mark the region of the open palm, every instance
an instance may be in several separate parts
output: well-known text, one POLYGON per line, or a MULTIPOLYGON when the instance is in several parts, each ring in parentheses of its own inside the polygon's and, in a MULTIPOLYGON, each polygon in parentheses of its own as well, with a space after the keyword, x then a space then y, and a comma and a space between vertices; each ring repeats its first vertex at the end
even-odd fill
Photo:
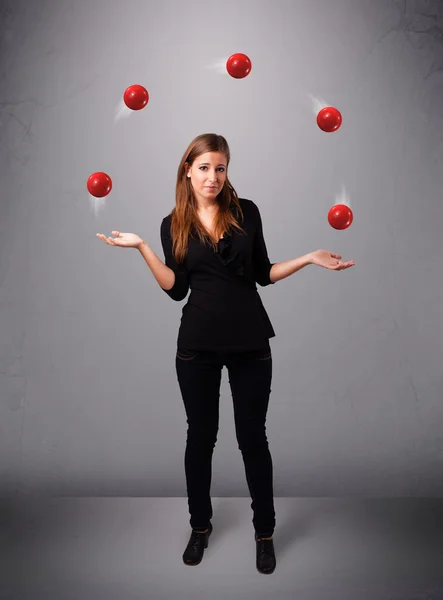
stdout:
POLYGON ((342 256, 338 254, 332 253, 326 250, 320 249, 311 253, 311 263, 328 269, 335 270, 343 270, 355 265, 355 261, 342 262, 338 259, 342 259, 342 256))
POLYGON ((144 242, 138 235, 131 233, 123 233, 115 230, 111 232, 116 237, 114 238, 108 237, 103 234, 96 233, 96 236, 107 244, 115 246, 134 248, 138 248, 144 242))

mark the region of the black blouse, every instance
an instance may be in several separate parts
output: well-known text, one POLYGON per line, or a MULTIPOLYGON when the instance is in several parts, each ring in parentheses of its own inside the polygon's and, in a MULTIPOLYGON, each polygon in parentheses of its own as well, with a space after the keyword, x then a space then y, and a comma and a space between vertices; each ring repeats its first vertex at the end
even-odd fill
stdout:
POLYGON ((272 265, 269 260, 263 234, 260 212, 255 203, 250 200, 239 198, 245 221, 237 220, 246 233, 233 229, 217 242, 217 251, 196 239, 189 238, 188 252, 183 263, 177 264, 172 254, 171 214, 164 218, 161 225, 161 238, 166 265, 175 272, 175 285, 169 290, 164 290, 173 300, 182 301, 190 289, 191 293, 183 309, 176 347, 183 349, 222 351, 243 351, 263 348, 275 333, 257 290, 256 283, 263 287, 273 283, 269 276, 272 265))

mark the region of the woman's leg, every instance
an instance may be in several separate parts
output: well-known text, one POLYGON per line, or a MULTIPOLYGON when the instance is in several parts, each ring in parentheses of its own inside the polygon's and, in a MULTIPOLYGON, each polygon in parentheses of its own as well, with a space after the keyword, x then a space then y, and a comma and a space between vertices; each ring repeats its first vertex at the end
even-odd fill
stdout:
POLYGON ((219 406, 221 375, 223 365, 217 358, 215 353, 178 349, 176 357, 176 369, 178 381, 187 417, 188 428, 185 455, 184 459, 190 521, 191 528, 198 530, 206 530, 213 515, 210 494, 212 471, 212 458, 217 436, 219 424, 219 406))
POLYGON ((272 537, 275 526, 275 515, 273 495, 273 469, 271 456, 266 435, 266 417, 271 389, 272 371, 272 359, 271 350, 268 345, 264 350, 238 353, 232 353, 227 365, 233 401, 236 432, 239 448, 242 453, 248 485, 252 500, 253 520, 254 528, 259 537, 272 537))

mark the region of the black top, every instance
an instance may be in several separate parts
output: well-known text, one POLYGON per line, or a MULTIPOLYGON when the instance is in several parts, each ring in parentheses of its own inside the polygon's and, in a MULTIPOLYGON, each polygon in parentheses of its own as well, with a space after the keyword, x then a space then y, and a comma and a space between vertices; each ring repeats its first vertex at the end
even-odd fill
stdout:
MULTIPOLYGON (((218 252, 198 239, 189 238, 188 251, 183 263, 177 264, 172 253, 172 241, 170 230, 172 215, 165 216, 161 225, 161 238, 165 259, 165 264, 175 272, 175 284, 170 290, 164 290, 173 300, 180 301, 184 299, 191 288, 191 295, 183 308, 177 343, 179 349, 223 351, 239 351, 259 349, 267 346, 269 337, 274 337, 275 333, 257 290, 256 283, 263 287, 273 283, 269 277, 272 264, 269 260, 263 234, 260 212, 254 201, 238 198, 245 217, 243 221, 236 219, 247 235, 233 227, 231 234, 226 233, 218 242, 218 252)), ((237 206, 232 206, 237 217, 237 206)))

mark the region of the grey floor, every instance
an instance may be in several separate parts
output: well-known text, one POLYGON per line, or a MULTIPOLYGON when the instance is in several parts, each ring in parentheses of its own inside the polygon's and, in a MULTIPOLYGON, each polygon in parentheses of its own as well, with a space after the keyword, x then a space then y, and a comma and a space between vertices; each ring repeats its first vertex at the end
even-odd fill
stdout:
POLYGON ((278 566, 272 575, 262 575, 255 568, 255 547, 249 498, 213 498, 213 532, 201 564, 195 567, 184 566, 181 556, 191 533, 186 498, 50 498, 1 503, 0 598, 23 600, 139 600, 143 599, 244 600, 248 599, 297 600, 430 600, 443 599, 443 499, 376 499, 360 500, 275 498, 277 523, 274 540, 278 566))

